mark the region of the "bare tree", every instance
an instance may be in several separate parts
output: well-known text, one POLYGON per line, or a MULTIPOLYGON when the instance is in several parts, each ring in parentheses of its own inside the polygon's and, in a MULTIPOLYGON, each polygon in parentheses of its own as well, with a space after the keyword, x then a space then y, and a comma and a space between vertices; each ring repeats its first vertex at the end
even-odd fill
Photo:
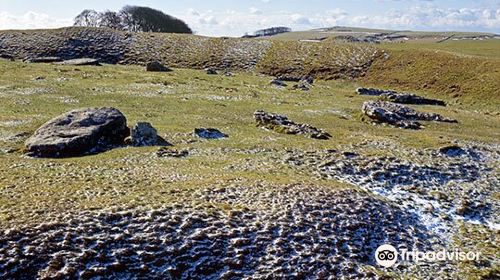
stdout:
POLYGON ((89 9, 85 9, 87 10, 82 11, 79 15, 75 17, 74 22, 74 26, 93 27, 99 27, 100 17, 99 13, 94 10, 89 9))
POLYGON ((111 11, 108 10, 101 13, 99 13, 99 27, 108 27, 114 29, 120 30, 124 29, 124 25, 122 21, 122 19, 118 13, 111 11))

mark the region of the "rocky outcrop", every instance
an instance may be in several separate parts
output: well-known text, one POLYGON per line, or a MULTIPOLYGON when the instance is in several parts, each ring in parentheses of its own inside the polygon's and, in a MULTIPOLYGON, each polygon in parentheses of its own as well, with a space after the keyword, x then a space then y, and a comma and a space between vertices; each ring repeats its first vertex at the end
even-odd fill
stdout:
POLYGON ((146 71, 151 72, 167 72, 172 71, 171 69, 165 66, 161 63, 158 61, 152 61, 146 64, 146 71))
POLYGON ((416 121, 429 121, 450 122, 454 123, 458 121, 446 118, 438 114, 432 113, 427 113, 419 112, 406 106, 385 101, 379 101, 368 101, 363 104, 362 109, 363 113, 375 121, 381 123, 385 123, 402 128, 409 129, 419 129, 423 126, 416 121))
POLYGON ((223 133, 219 130, 214 128, 196 128, 194 132, 196 136, 206 139, 218 139, 230 137, 228 135, 223 133))
POLYGON ((52 158, 78 156, 102 151, 108 149, 114 145, 120 145, 129 134, 125 116, 118 110, 114 108, 91 108, 87 109, 74 110, 57 117, 49 121, 39 128, 26 142, 26 151, 28 155, 36 157, 45 157, 52 158))
POLYGON ((272 130, 280 133, 289 134, 299 134, 306 135, 311 138, 316 139, 326 140, 331 138, 330 134, 308 124, 298 124, 290 120, 286 116, 277 114, 267 113, 261 110, 254 112, 254 118, 257 122, 257 126, 272 130))
POLYGON ((383 100, 390 101, 396 103, 406 104, 425 105, 429 105, 446 106, 446 103, 444 101, 422 97, 414 94, 406 93, 399 93, 395 91, 370 88, 357 88, 356 91, 359 95, 380 96, 383 100))

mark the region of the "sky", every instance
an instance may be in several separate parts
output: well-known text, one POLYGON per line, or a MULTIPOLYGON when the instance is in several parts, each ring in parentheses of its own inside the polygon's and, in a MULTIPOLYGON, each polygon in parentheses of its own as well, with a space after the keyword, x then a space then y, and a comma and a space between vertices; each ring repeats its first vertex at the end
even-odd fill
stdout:
POLYGON ((146 6, 157 9, 183 20, 199 35, 214 36, 239 36, 272 26, 289 26, 295 31, 326 27, 341 26, 430 31, 475 31, 500 33, 500 0, 367 0, 363 1, 357 0, 336 1, 332 0, 271 0, 223 1, 219 0, 191 1, 152 0, 148 1, 94 0, 77 1, 59 0, 36 1, 32 0, 0 0, 0 29, 18 29, 51 28, 70 26, 75 16, 85 9, 93 9, 98 11, 109 10, 117 11, 125 5, 146 6))

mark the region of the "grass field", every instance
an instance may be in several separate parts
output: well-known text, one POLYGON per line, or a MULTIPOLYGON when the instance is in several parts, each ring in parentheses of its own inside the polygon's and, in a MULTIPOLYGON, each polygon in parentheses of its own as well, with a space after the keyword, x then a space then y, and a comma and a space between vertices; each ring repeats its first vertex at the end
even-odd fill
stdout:
MULTIPOLYGON (((459 125, 432 123, 426 124, 426 129, 418 132, 376 126, 360 121, 360 109, 365 97, 357 96, 354 92, 358 82, 318 81, 311 92, 294 91, 289 89, 278 89, 268 84, 270 77, 239 73, 235 77, 209 76, 202 71, 178 69, 169 74, 153 74, 144 72, 142 68, 130 66, 73 67, 27 64, 16 62, 1 62, 0 127, 2 150, 22 149, 24 137, 17 138, 12 136, 23 133, 31 134, 40 125, 53 117, 75 108, 114 106, 127 115, 129 126, 139 121, 150 121, 166 139, 180 148, 203 150, 225 148, 239 150, 262 148, 281 150, 294 148, 303 150, 336 149, 379 139, 390 139, 402 147, 435 148, 448 144, 455 140, 469 140, 493 143, 499 138, 500 117, 498 113, 486 114, 452 106, 441 108, 424 107, 424 110, 431 110, 459 120, 459 125), (316 141, 297 136, 274 134, 255 127, 251 114, 258 109, 286 114, 294 120, 312 124, 329 132, 333 137, 328 141, 316 141), (230 135, 229 139, 222 141, 190 141, 194 127, 215 127, 230 135)), ((122 204, 125 199, 130 203, 138 202, 130 198, 144 195, 145 189, 127 187, 143 176, 147 177, 150 185, 159 184, 157 190, 147 189, 148 194, 160 193, 162 188, 158 177, 137 171, 130 174, 139 178, 130 178, 113 187, 126 192, 127 196, 113 196, 114 190, 101 190, 90 197, 79 195, 87 178, 83 175, 69 181, 63 173, 43 168, 48 165, 67 166, 73 171, 110 164, 105 173, 111 172, 129 157, 143 156, 150 159, 155 150, 151 148, 124 148, 93 156, 59 161, 25 159, 17 152, 13 154, 2 154, 1 180, 6 192, 10 186, 20 186, 12 196, 2 196, 1 217, 7 223, 23 222, 60 205, 66 209, 122 204), (26 165, 32 168, 11 168, 26 165), (54 193, 62 195, 65 199, 61 200, 54 193)), ((191 184, 182 180, 182 186, 206 184, 241 176, 251 178, 263 176, 262 171, 237 173, 233 171, 221 172, 221 167, 229 165, 234 161, 245 160, 245 156, 213 158, 208 155, 181 161, 169 161, 153 160, 156 175, 165 169, 166 174, 193 177, 191 184)), ((282 181, 313 180, 290 174, 286 167, 279 171, 269 170, 265 180, 282 181)), ((149 195, 141 204, 154 204, 159 196, 149 195)), ((104 176, 94 184, 112 184, 114 179, 104 176)), ((139 171, 145 166, 135 166, 139 171)), ((90 185, 85 184, 85 188, 94 188, 90 185)), ((252 154, 250 158, 261 157, 252 154)))
MULTIPOLYGON (((205 209, 210 217, 224 213, 229 219, 238 212, 260 213, 266 211, 296 221, 301 214, 282 214, 288 202, 307 191, 283 198, 274 192, 282 187, 299 186, 314 191, 345 191, 349 194, 360 193, 369 197, 370 205, 387 204, 390 209, 399 209, 396 203, 341 180, 332 180, 309 169, 292 167, 285 159, 288 154, 309 156, 320 152, 318 165, 343 163, 345 159, 329 160, 329 153, 354 151, 363 157, 377 161, 396 158, 414 165, 416 169, 429 166, 437 171, 442 164, 461 164, 461 159, 426 158, 441 147, 456 144, 480 148, 495 155, 500 137, 499 86, 500 78, 497 41, 479 42, 459 42, 438 44, 401 44, 373 46, 361 45, 311 45, 276 43, 257 65, 257 70, 275 75, 297 57, 303 60, 307 72, 321 71, 321 61, 328 60, 324 67, 341 73, 342 63, 350 63, 357 67, 365 66, 366 54, 384 50, 390 56, 376 60, 363 77, 332 80, 316 80, 310 91, 291 90, 291 82, 287 88, 278 88, 268 83, 273 77, 253 71, 235 71, 234 76, 208 75, 203 71, 177 68, 167 73, 152 73, 139 66, 105 65, 101 67, 36 64, 0 60, 0 229, 27 228, 55 220, 62 215, 78 215, 87 211, 117 212, 136 208, 140 213, 168 207, 205 209), (190 151, 187 158, 161 158, 156 155, 157 147, 121 147, 96 155, 63 159, 33 159, 22 155, 24 141, 41 125, 52 118, 72 109, 103 106, 116 108, 124 113, 130 126, 140 121, 150 122, 166 140, 174 145, 172 149, 190 151), (424 122, 425 129, 417 131, 377 125, 368 122, 361 112, 363 102, 376 98, 356 95, 355 90, 359 85, 408 90, 423 96, 441 99, 449 103, 447 107, 411 106, 417 110, 436 113, 458 120, 458 124, 424 122), (256 127, 252 114, 258 109, 286 115, 298 123, 308 123, 333 135, 330 140, 316 140, 297 135, 280 134, 256 127), (229 135, 226 140, 206 140, 195 137, 192 132, 198 127, 214 127, 229 135), (221 189, 238 190, 218 200, 210 200, 205 193, 221 189), (453 84, 462 87, 453 92, 453 84)), ((443 277, 463 275, 469 279, 493 278, 498 272, 498 231, 479 224, 455 222, 449 243, 460 248, 479 250, 485 257, 485 262, 463 263, 453 267, 453 273, 444 271, 443 277)), ((492 200, 498 201, 498 192, 493 186, 496 169, 482 162, 467 166, 463 173, 479 164, 488 172, 474 188, 490 190, 492 200)), ((425 272, 416 267, 398 274, 360 261, 359 269, 382 276, 401 278, 410 278, 425 272)), ((445 203, 457 202, 454 184, 472 187, 473 183, 450 179, 451 183, 430 192, 429 196, 442 196, 445 203)), ((318 202, 305 212, 303 219, 313 218, 324 203, 346 205, 342 197, 329 197, 318 202)), ((348 223, 363 219, 345 210, 348 216, 335 226, 347 232, 348 223)), ((354 208, 355 202, 350 202, 346 209, 354 208)), ((442 212, 444 222, 451 219, 442 212)), ((233 228, 232 222, 226 222, 226 227, 233 228)), ((361 209, 367 209, 368 204, 362 204, 361 209)), ((302 208, 304 201, 296 203, 302 208)))

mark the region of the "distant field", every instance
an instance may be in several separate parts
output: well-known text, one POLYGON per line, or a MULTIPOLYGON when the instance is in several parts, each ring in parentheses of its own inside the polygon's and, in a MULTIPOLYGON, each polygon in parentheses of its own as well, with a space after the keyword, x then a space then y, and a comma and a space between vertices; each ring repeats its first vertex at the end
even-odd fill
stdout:
POLYGON ((385 43, 380 45, 381 48, 388 50, 404 50, 408 51, 415 50, 435 50, 449 53, 460 56, 474 56, 498 59, 500 59, 500 39, 490 39, 488 40, 449 40, 441 43, 420 41, 412 41, 405 43, 385 43))
POLYGON ((334 27, 332 28, 315 29, 306 31, 297 31, 279 34, 274 36, 266 37, 266 39, 277 40, 307 40, 325 38, 334 38, 340 36, 352 36, 361 38, 378 34, 382 34, 396 36, 408 36, 410 39, 432 41, 438 41, 451 36, 455 38, 471 38, 483 36, 493 36, 495 34, 478 32, 436 32, 414 31, 403 31, 379 29, 358 28, 352 27, 334 27))

